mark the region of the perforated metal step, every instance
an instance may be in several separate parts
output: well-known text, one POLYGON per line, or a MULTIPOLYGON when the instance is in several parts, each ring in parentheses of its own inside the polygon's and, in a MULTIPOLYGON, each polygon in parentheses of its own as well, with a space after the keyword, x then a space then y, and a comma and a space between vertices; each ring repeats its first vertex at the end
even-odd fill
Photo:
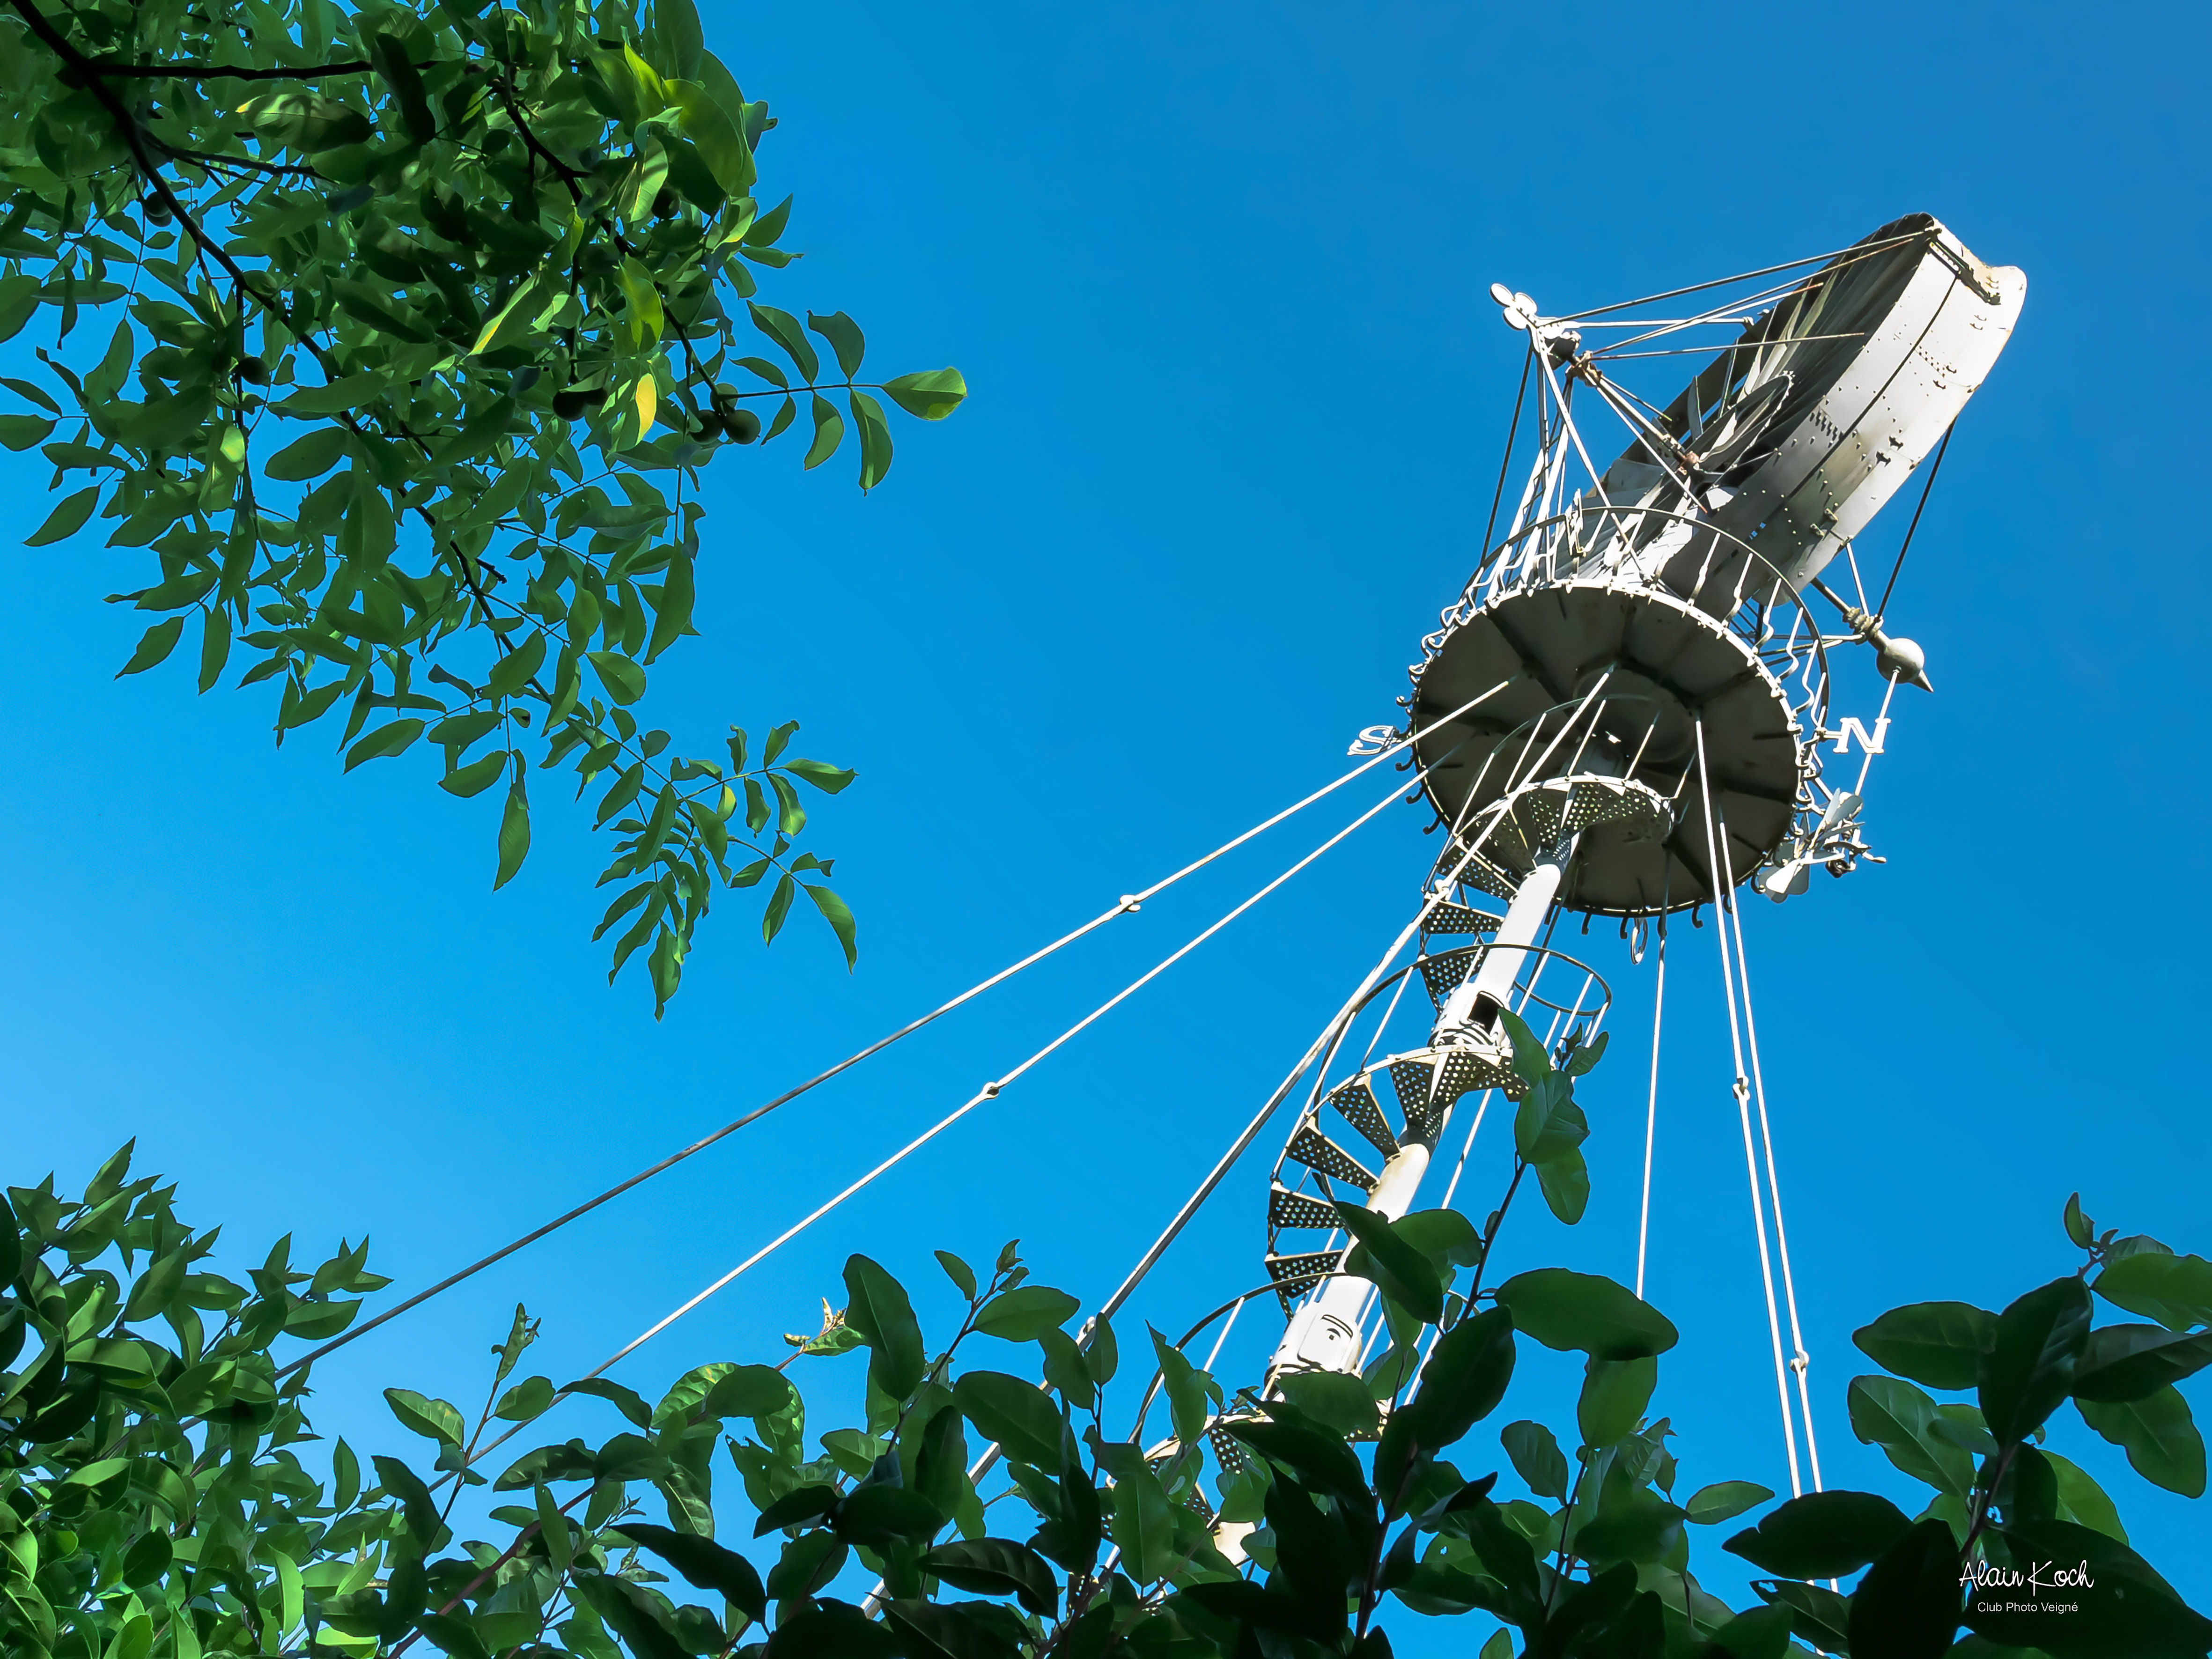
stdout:
POLYGON ((1421 931, 1428 934, 1487 934, 1494 932, 1503 919, 1499 916, 1453 902, 1447 902, 1437 905, 1431 913, 1421 931))
POLYGON ((1435 1062, 1432 1055, 1397 1059, 1389 1063, 1389 1071, 1408 1138, 1425 1138, 1431 1127, 1431 1103, 1430 1098, 1435 1074, 1435 1062))
POLYGON ((1418 965, 1432 1005, 1439 1009, 1452 993, 1461 986, 1481 959, 1480 952, 1470 951, 1464 954, 1455 953, 1420 957, 1418 965))
POLYGON ((1370 1192, 1378 1178, 1351 1158, 1309 1121, 1303 1124, 1286 1150, 1286 1156, 1326 1176, 1358 1188, 1362 1192, 1370 1192))
POLYGON ((1526 1085, 1511 1068, 1470 1050, 1446 1050, 1435 1091, 1439 1108, 1448 1107, 1463 1094, 1473 1090, 1498 1088, 1515 1097, 1525 1092, 1526 1085))
POLYGON ((1334 1206, 1316 1198, 1277 1184, 1271 1188, 1269 1205, 1269 1222, 1273 1228, 1334 1228, 1341 1224, 1334 1206))
POLYGON ((1399 1151, 1401 1146, 1384 1117, 1367 1076, 1364 1074, 1340 1086, 1328 1097, 1329 1104, 1358 1133, 1387 1159, 1399 1151))
POLYGON ((1267 1269, 1286 1312, 1294 1309, 1296 1298, 1321 1281, 1336 1268, 1341 1252, 1332 1251, 1283 1255, 1269 1255, 1266 1260, 1267 1269))

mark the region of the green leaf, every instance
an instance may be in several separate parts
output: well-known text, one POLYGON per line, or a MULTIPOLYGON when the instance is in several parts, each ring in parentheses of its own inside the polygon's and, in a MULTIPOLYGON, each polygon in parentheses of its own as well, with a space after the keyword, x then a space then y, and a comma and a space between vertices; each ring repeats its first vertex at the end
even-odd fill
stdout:
POLYGON ((1963 1498, 1971 1492, 1974 1480, 1974 1462, 1960 1447, 1933 1432, 1939 1414, 1936 1402, 1911 1383, 1887 1376, 1864 1376, 1853 1379, 1848 1391, 1848 1409, 1854 1433, 1864 1443, 1879 1445, 1899 1470, 1938 1490, 1963 1498))
POLYGON ((650 663, 678 638, 690 631, 696 595, 694 571, 691 558, 679 550, 672 556, 661 589, 646 660, 650 663))
POLYGON ((1516 1275, 1498 1288, 1498 1303, 1511 1311, 1513 1326, 1548 1347, 1612 1359, 1641 1358, 1666 1352, 1675 1345, 1679 1333, 1667 1318, 1613 1279, 1561 1268, 1542 1268, 1516 1275))
POLYGON ((636 663, 621 653, 606 651, 592 651, 586 654, 609 692, 617 703, 627 705, 636 702, 643 695, 647 683, 645 671, 636 663))
POLYGON ((2073 1391, 2076 1397, 2103 1401, 2119 1401, 2141 1398, 2162 1386, 2184 1380, 2212 1362, 2212 1332, 2175 1335, 2160 1326, 2122 1324, 2093 1329, 2075 1371, 2073 1391))
POLYGON ((344 455, 346 434, 343 428, 334 426, 312 432, 277 453, 264 465, 264 471, 270 478, 289 482, 302 481, 319 477, 329 471, 344 455))
POLYGON ((1058 1583, 1048 1563, 1026 1546, 1006 1540, 987 1537, 951 1542, 931 1550, 921 1564, 923 1571, 957 1588, 986 1595, 1015 1595, 1030 1611, 1049 1620, 1058 1608, 1058 1583))
POLYGON ((1220 1425, 1229 1435, 1273 1462, 1306 1489, 1352 1504, 1370 1503, 1366 1479, 1357 1456, 1340 1437, 1309 1420, 1287 1404, 1269 1407, 1273 1415, 1266 1419, 1229 1416, 1220 1425))
POLYGON ((871 1349, 871 1375, 887 1396, 902 1401, 912 1394, 925 1372, 923 1339, 904 1287, 877 1262, 857 1253, 847 1260, 843 1278, 849 1297, 845 1322, 860 1334, 871 1349))
POLYGON ((1164 1387, 1169 1400, 1171 1420, 1177 1439, 1186 1445, 1198 1444, 1212 1416, 1206 1388, 1207 1376, 1168 1341, 1162 1334, 1148 1326, 1164 1387))
POLYGON ((2212 1323, 2212 1263, 2197 1255, 2179 1255, 2145 1249, 2110 1262, 2100 1274, 2092 1288, 2118 1307, 2154 1320, 2175 1331, 2212 1323))
POLYGON ((800 884, 841 943, 849 970, 857 963, 856 920, 842 898, 825 884, 800 884))
POLYGON ((2086 1345, 2091 1317, 2090 1293, 2080 1279, 2069 1275, 2020 1297, 2000 1315, 1993 1346, 1981 1358, 1978 1401, 1990 1433, 2002 1443, 2027 1438, 2070 1393, 2075 1363, 2086 1345))
POLYGON ((2077 1192, 2069 1195, 2062 1212, 2063 1226, 2070 1242, 2079 1248, 2087 1249, 2094 1243, 2095 1237, 2094 1223, 2087 1217, 2081 1204, 2080 1195, 2077 1192))
POLYGON ((849 392, 848 401, 860 439, 861 459, 858 483, 864 493, 878 485, 890 471, 894 446, 888 422, 880 404, 866 393, 856 390, 849 392))
POLYGON ((626 1419, 641 1428, 651 1426, 652 1413, 643 1398, 634 1390, 605 1377, 592 1377, 572 1382, 559 1391, 565 1395, 581 1395, 603 1400, 615 1406, 626 1419))
POLYGON ((841 311, 820 316, 809 311, 807 317, 807 327, 830 343, 848 381, 855 377, 862 362, 865 348, 863 332, 848 314, 841 311))
POLYGON ((1730 1536, 1722 1547, 1771 1572, 1794 1578, 1837 1577, 1858 1571, 1885 1552, 1910 1529, 1911 1522, 1887 1499, 1870 1494, 1843 1490, 1801 1496, 1781 1504, 1754 1528, 1730 1536))
POLYGON ((175 616, 151 626, 141 638, 126 663, 115 677, 118 678, 143 672, 165 660, 177 644, 184 625, 184 617, 175 616))
POLYGON ((1553 1215, 1566 1225, 1578 1223, 1587 1207, 1590 1188, 1586 1163, 1579 1151, 1571 1151, 1534 1166, 1542 1194, 1553 1215))
POLYGON ((677 1637, 672 1613, 646 1587, 614 1576, 585 1573, 572 1578, 573 1591, 627 1644, 636 1659, 685 1659, 688 1649, 677 1637))
POLYGON ((1756 1583, 1755 1591, 1771 1603, 1790 1608, 1793 1633, 1819 1651, 1839 1654, 1848 1652, 1849 1640, 1846 1632, 1850 1607, 1845 1598, 1824 1586, 1784 1580, 1756 1583))
POLYGON ((978 1285, 974 1271, 962 1258, 952 1253, 940 1249, 933 1252, 940 1266, 963 1297, 972 1302, 977 1295, 978 1285))
POLYGON ((1884 1369, 1929 1387, 1957 1390, 1976 1387, 1981 1358, 1994 1345, 1998 1316, 1957 1301, 1919 1304, 1892 1310, 1853 1334, 1854 1344, 1884 1369))
POLYGON ((498 1401, 494 1414, 503 1420, 522 1422, 532 1420, 549 1408, 554 1399, 554 1389, 550 1378, 541 1376, 533 1376, 507 1389, 498 1401))
POLYGON ((1012 1459, 1048 1471, 1060 1468, 1063 1419, 1048 1397, 1033 1385, 1019 1378, 988 1370, 974 1370, 961 1376, 952 1389, 956 1403, 963 1415, 1012 1459))
POLYGON ((805 381, 811 384, 819 379, 819 359, 794 317, 775 307, 760 306, 748 301, 748 310, 757 327, 783 348, 791 357, 805 381))
POLYGON ((757 1570, 748 1559, 705 1537, 637 1522, 618 1522, 622 1534, 665 1560, 693 1586, 722 1595, 757 1624, 767 1618, 767 1595, 757 1570))
POLYGON ((388 1493, 400 1500, 408 1529, 418 1544, 428 1549, 444 1530, 436 1503, 419 1477, 403 1462, 395 1458, 379 1455, 371 1458, 380 1484, 388 1493))
POLYGON ((975 1328, 989 1335, 1016 1342, 1033 1340, 1046 1330, 1061 1327, 1080 1310, 1078 1300, 1066 1292, 1044 1285, 1024 1285, 1000 1293, 985 1304, 975 1317, 975 1328))
POLYGON ((494 884, 495 891, 512 878, 526 860, 531 843, 530 821, 521 763, 518 757, 498 835, 498 867, 494 884))
POLYGON ((795 878, 787 872, 781 876, 763 913, 762 931, 764 942, 771 942, 782 928, 796 891, 795 878))
POLYGON ((1471 1219, 1456 1209, 1436 1209, 1413 1212, 1391 1223, 1391 1230, 1397 1237, 1427 1256, 1443 1275, 1454 1267, 1474 1265, 1482 1259, 1480 1236, 1471 1219))
POLYGON ((1913 1526, 1881 1554, 1851 1595, 1847 1632, 1852 1652, 1888 1659, 1939 1659, 1949 1650, 1962 1613, 1958 1547, 1946 1522, 1929 1519, 1913 1526))
POLYGON ((1533 1088, 1552 1075, 1553 1069, 1547 1048, 1517 1013, 1504 1009, 1498 1018, 1513 1050, 1515 1073, 1533 1088))
POLYGON ((1967 1596, 1965 1622, 1979 1636, 2008 1647, 2035 1649, 2057 1659, 2198 1659, 2212 1644, 2212 1622, 2189 1608, 2162 1577, 2128 1547, 2094 1529, 2062 1521, 2046 1520, 2008 1524, 2000 1530, 2014 1557, 2068 1570, 2068 1582, 2055 1582, 2051 1571, 2042 1573, 2043 1592, 2032 1597, 1992 1587, 1977 1589, 1967 1596), (2069 1607, 2069 1612, 2042 1612, 2045 1606, 2069 1607))
POLYGON ((426 721, 417 717, 395 720, 365 735, 348 750, 343 769, 349 772, 368 760, 399 755, 410 746, 425 729, 426 721))
MULTIPOLYGON (((761 1510, 752 1533, 757 1538, 779 1529, 811 1523, 832 1515, 843 1497, 836 1486, 823 1482, 811 1482, 794 1487, 761 1510)), ((775 1581, 771 1574, 771 1589, 775 1581)))
POLYGON ((1434 1342, 1414 1396, 1392 1417, 1393 1426, 1402 1421, 1422 1450, 1434 1452, 1455 1443, 1498 1405, 1511 1378, 1516 1359, 1514 1317, 1502 1306, 1463 1317, 1434 1342))
POLYGON ((1307 1417, 1346 1437, 1371 1436, 1380 1425, 1377 1406, 1371 1390, 1359 1377, 1335 1371, 1301 1371, 1278 1376, 1277 1386, 1284 1398, 1307 1417))
POLYGON ((549 319, 566 298, 565 273, 548 265, 521 283, 484 324, 471 348, 471 356, 482 356, 516 343, 549 319))
POLYGON ((716 1419, 733 1416, 750 1417, 757 1422, 793 1409, 799 1398, 793 1385, 774 1368, 760 1364, 738 1364, 717 1375, 692 1409, 694 1418, 716 1419))
POLYGON ((23 544, 27 547, 42 547, 60 542, 76 532, 86 523, 98 502, 101 489, 96 485, 76 492, 64 498, 23 544))
POLYGON ((817 394, 811 399, 811 413, 815 435, 802 464, 810 470, 830 459, 841 445, 844 429, 842 418, 826 399, 817 394))
POLYGON ((1140 1464, 1126 1471, 1114 1486, 1110 1536, 1123 1555, 1123 1570, 1140 1584, 1163 1578, 1174 1558, 1176 1533, 1175 1509, 1157 1473, 1140 1464))
POLYGON ((10 450, 20 452, 43 441, 54 429, 55 421, 41 416, 19 415, 0 416, 0 445, 10 450))
POLYGON ((2204 1443, 2187 1403, 2179 1391, 2168 1384, 2142 1398, 2120 1403, 2076 1399, 2075 1405, 2087 1423, 2106 1440, 2122 1448, 2136 1473, 2158 1486, 2194 1498, 2206 1491, 2207 1463, 2204 1443))
POLYGON ((487 673, 486 688, 491 696, 501 699, 514 696, 529 684, 543 665, 547 651, 546 635, 541 631, 530 631, 519 646, 500 656, 487 673))
POLYGON ((1564 1069, 1566 1077, 1576 1078, 1587 1074, 1599 1063, 1609 1042, 1610 1032, 1600 1031, 1593 1041, 1574 1047, 1564 1069))
POLYGON ((227 661, 232 638, 229 614, 220 604, 204 611, 201 663, 197 689, 204 694, 219 681, 227 661))
POLYGON ((1685 1506, 1686 1516, 1692 1523, 1709 1525, 1724 1522, 1772 1499, 1774 1492, 1756 1483, 1740 1480, 1727 1480, 1707 1485, 1691 1495, 1685 1506))
POLYGON ((1516 1151, 1531 1164, 1538 1166, 1576 1152, 1589 1133, 1586 1117, 1573 1098, 1571 1081, 1562 1075, 1549 1073, 1532 1084, 1516 1108, 1515 1131, 1516 1151))
POLYGON ((246 123, 275 141, 312 155, 365 142, 374 134, 368 118, 336 100, 303 92, 279 92, 252 99, 239 108, 246 123))
POLYGON ((1334 1205, 1343 1227, 1358 1242, 1346 1260, 1345 1272, 1372 1281, 1386 1296, 1429 1325, 1441 1322, 1444 1287, 1434 1265, 1424 1254, 1396 1235, 1386 1217, 1359 1206, 1338 1201, 1334 1205))
POLYGON ((2040 1454, 2053 1470, 2062 1512, 2057 1518, 2069 1519, 2101 1532, 2124 1544, 2129 1541, 2112 1501, 2094 1478, 2072 1462, 2045 1448, 2040 1454))
POLYGON ((843 1498, 831 1521, 836 1534, 848 1542, 873 1549, 893 1545, 927 1546, 951 1517, 919 1491, 886 1484, 862 1484, 843 1498))
POLYGON ((509 757, 504 750, 497 751, 453 771, 440 780, 441 787, 459 797, 470 798, 485 790, 501 775, 509 757))
POLYGON ((1516 1471, 1532 1492, 1541 1497, 1565 1499, 1570 1472, 1567 1461, 1550 1430, 1535 1422, 1524 1420, 1508 1425, 1500 1433, 1501 1443, 1516 1471))
POLYGON ((954 411, 968 395, 963 378, 957 368, 949 368, 902 375, 884 383, 882 390, 907 413, 925 420, 942 420, 954 411))
POLYGON ((1590 1358, 1586 1361, 1585 1381, 1577 1403, 1577 1422, 1584 1443, 1595 1447, 1607 1446, 1632 1434, 1642 1419, 1656 1383, 1656 1358, 1648 1358, 1620 1361, 1590 1358))

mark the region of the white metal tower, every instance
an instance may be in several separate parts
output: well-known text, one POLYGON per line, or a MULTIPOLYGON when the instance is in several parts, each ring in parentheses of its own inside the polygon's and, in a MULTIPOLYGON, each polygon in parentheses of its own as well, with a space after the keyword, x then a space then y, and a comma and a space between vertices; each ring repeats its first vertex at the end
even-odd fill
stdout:
POLYGON ((1270 1184, 1266 1267, 1290 1321, 1267 1374, 1358 1369, 1377 1338, 1381 1319, 1371 1285, 1346 1274, 1337 1200, 1395 1218, 1439 1197, 1431 1173, 1445 1162, 1444 1205, 1492 1098, 1519 1093, 1499 1011, 1513 1008, 1559 1054, 1594 1040, 1610 1000, 1601 976, 1547 945, 1562 913, 1620 918, 1640 961, 1656 944, 1663 994, 1665 917, 1696 906, 1717 911, 1747 1159, 1791 1479, 1800 1488, 1799 1436, 1819 1486, 1806 1369, 1734 898, 1747 884, 1778 901, 1803 891, 1814 865, 1842 875, 1867 854, 1859 825, 1869 760, 1883 748, 1897 684, 1929 685, 1919 647, 1889 633, 1861 577, 1853 538, 1933 454, 2002 349, 2025 297, 2022 272, 1985 266, 1939 222, 1923 214, 1895 221, 1841 253, 1568 316, 1546 316, 1527 294, 1491 290, 1528 350, 1499 486, 1499 503, 1526 423, 1534 452, 1508 522, 1413 667, 1405 729, 1372 728, 1352 752, 1405 744, 1444 836, 1413 923, 1322 1039, 1322 1060, 1270 1184), (1663 407, 1626 385, 1644 361, 1693 353, 1711 361, 1663 407), (1413 1045, 1390 1048, 1405 989, 1417 983, 1427 1002, 1413 1045), (1863 644, 1869 672, 1843 674, 1863 706, 1845 717, 1830 657, 1863 644), (1601 471, 1592 459, 1592 415, 1626 428, 1626 447, 1601 471), (1371 1029, 1356 1066, 1340 1060, 1371 1029))

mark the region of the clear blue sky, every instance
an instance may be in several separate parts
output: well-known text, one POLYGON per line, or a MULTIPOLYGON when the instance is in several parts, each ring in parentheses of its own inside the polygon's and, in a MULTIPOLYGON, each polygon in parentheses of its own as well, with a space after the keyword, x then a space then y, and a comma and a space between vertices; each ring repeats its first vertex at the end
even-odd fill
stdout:
MULTIPOLYGON (((267 689, 193 697, 185 665, 112 680, 141 623, 100 596, 142 584, 143 555, 81 546, 15 558, 0 1023, 9 1064, 7 1180, 82 1179, 126 1135, 244 1255, 289 1229, 309 1248, 369 1231, 382 1269, 414 1287, 813 1070, 1334 775, 1352 731, 1393 717, 1407 663, 1473 564, 1520 349, 1483 294, 1499 277, 1563 310, 1838 246, 1918 209, 2032 280, 2016 339, 1965 419, 1890 615, 1927 647, 1937 696, 1905 692, 1868 819, 1887 864, 1747 919, 1829 1481, 1911 1490, 1844 1422, 1850 1330, 1893 1304, 1954 1296, 1993 1304, 2072 1267, 2057 1212, 2076 1187, 2098 1220, 2204 1250, 2211 1148, 2197 1050, 2206 911, 2203 529, 2192 501, 2205 375, 2203 11, 2185 7, 1546 8, 1254 6, 909 7, 710 9, 710 43, 781 118, 763 159, 808 258, 769 290, 785 305, 851 311, 891 369, 958 363, 975 395, 942 428, 904 426, 888 486, 863 501, 844 461, 804 477, 787 446, 715 465, 696 640, 653 675, 658 718, 702 749, 731 721, 804 720, 800 748, 861 770, 818 823, 862 927, 858 974, 808 925, 763 952, 744 902, 725 898, 663 1024, 637 975, 605 986, 592 836, 546 809, 524 876, 490 894, 495 800, 444 798, 421 753, 342 777, 316 732, 273 750, 267 689)), ((981 1258, 1018 1233, 1043 1278, 1094 1298, 1109 1288, 1405 915, 1431 848, 1412 807, 1385 817, 908 1166, 625 1364, 648 1392, 701 1359, 775 1358, 862 1249, 938 1295, 931 1246, 981 1258)), ((593 1363, 1350 818, 1351 793, 1044 970, 334 1361, 319 1382, 327 1423, 393 1443, 374 1390, 398 1382, 470 1402, 518 1296, 547 1320, 537 1359, 559 1380, 593 1363)), ((1784 1479, 1709 930, 1679 951, 1664 1086, 1650 1293, 1685 1331, 1661 1378, 1689 1481, 1784 1479)), ((1581 1229, 1516 1221, 1511 1255, 1632 1275, 1649 979, 1620 973, 1617 1055, 1588 1085, 1596 1197, 1581 1229)), ((1171 1327, 1258 1280, 1268 1145, 1252 1158, 1148 1289, 1139 1312, 1171 1327)), ((2110 1481, 2153 1560, 2203 1597, 2203 1512, 2147 1488, 2075 1423, 2057 1442, 2110 1481)), ((0 532, 12 544, 44 516, 44 468, 0 457, 0 532)), ((1572 1421, 1535 1364, 1504 1414, 1572 1421)), ((1497 1185, 1497 1144, 1468 1188, 1480 1213, 1497 1185)))

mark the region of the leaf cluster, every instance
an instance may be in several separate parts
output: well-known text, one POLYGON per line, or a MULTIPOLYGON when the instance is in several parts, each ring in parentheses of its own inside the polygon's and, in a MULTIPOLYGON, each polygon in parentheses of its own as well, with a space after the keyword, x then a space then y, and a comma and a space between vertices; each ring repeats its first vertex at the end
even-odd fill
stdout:
POLYGON ((791 204, 763 204, 756 154, 775 120, 706 48, 692 0, 337 5, 331 0, 103 0, 64 8, 21 0, 0 17, 0 340, 51 319, 44 382, 9 378, 0 443, 42 450, 64 495, 28 544, 54 547, 98 523, 109 546, 144 550, 152 580, 112 599, 150 616, 125 674, 164 662, 196 623, 198 684, 273 685, 276 737, 327 721, 348 769, 423 747, 441 754, 440 787, 462 798, 503 787, 495 886, 513 877, 531 845, 530 769, 568 765, 621 841, 602 883, 627 883, 601 932, 625 915, 614 966, 644 948, 658 1007, 671 995, 714 888, 768 884, 763 933, 773 939, 802 886, 853 954, 853 924, 821 861, 791 851, 806 817, 793 784, 842 788, 848 771, 796 758, 776 766, 780 726, 757 769, 679 753, 636 717, 652 664, 693 629, 704 466, 732 447, 775 440, 808 408, 810 468, 855 437, 862 489, 883 480, 893 448, 882 397, 923 420, 943 419, 965 396, 955 370, 864 380, 864 334, 842 311, 798 318, 757 299, 757 271, 785 269, 791 204))

